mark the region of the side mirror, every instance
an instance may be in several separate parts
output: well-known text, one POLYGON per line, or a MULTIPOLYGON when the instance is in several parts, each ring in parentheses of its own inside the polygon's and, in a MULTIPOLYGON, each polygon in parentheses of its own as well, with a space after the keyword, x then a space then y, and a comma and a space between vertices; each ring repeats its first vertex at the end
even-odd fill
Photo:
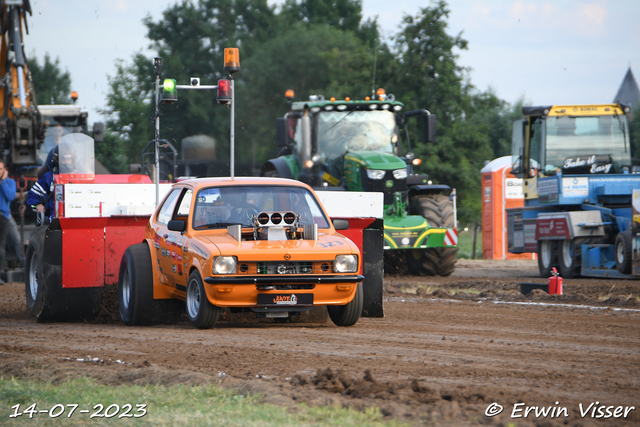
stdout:
POLYGON ((94 122, 93 125, 93 138, 96 143, 100 142, 104 142, 104 123, 102 122, 94 122))
POLYGON ((170 231, 183 232, 186 230, 186 222, 183 220, 171 220, 170 222, 169 220, 167 227, 170 231))
POLYGON ((276 121, 276 136, 277 146, 286 146, 286 135, 287 131, 286 130, 286 118, 277 118, 276 121))
POLYGON ((429 114, 425 116, 425 141, 428 143, 436 142, 437 130, 437 122, 435 114, 429 114))
POLYGON ((333 225, 336 230, 344 230, 349 229, 349 222, 348 220, 340 219, 335 219, 333 220, 332 221, 333 225))

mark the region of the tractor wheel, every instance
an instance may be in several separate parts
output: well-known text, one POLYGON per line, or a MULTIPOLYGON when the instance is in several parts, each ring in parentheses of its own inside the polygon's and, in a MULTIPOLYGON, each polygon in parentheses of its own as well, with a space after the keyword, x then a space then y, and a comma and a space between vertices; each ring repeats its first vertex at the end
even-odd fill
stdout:
POLYGON ((186 292, 186 310, 189 320, 194 327, 198 329, 211 329, 216 323, 220 314, 220 308, 211 304, 206 295, 202 280, 198 271, 194 271, 190 276, 186 292))
POLYGON ((573 278, 579 276, 580 272, 580 254, 576 253, 578 249, 581 253, 581 246, 580 249, 574 244, 574 240, 562 240, 558 242, 558 256, 561 276, 565 278, 573 278))
POLYGON ((556 242, 549 240, 538 240, 537 245, 537 253, 539 272, 541 277, 548 278, 552 273, 552 267, 559 267, 557 263, 557 255, 556 242))
POLYGON ((623 274, 630 274, 632 269, 631 260, 632 262, 632 242, 631 229, 618 234, 615 241, 615 251, 616 267, 619 272, 623 274))
POLYGON ((563 240, 558 242, 558 258, 561 276, 565 278, 572 278, 579 277, 581 273, 581 259, 582 245, 587 244, 598 244, 606 242, 606 237, 579 237, 572 240, 563 240))
MULTIPOLYGON (((423 216, 427 221, 430 227, 441 228, 454 228, 453 204, 446 195, 430 194, 428 195, 418 195, 412 198, 410 202, 410 213, 423 216)), ((447 276, 453 273, 457 259, 458 247, 440 247, 438 248, 429 248, 422 250, 419 264, 416 273, 423 275, 434 275, 447 276)))
POLYGON ((118 289, 119 307, 120 315, 125 324, 130 326, 137 325, 175 324, 179 321, 182 310, 182 305, 180 301, 172 299, 153 299, 153 275, 151 255, 147 243, 133 245, 126 249, 121 262, 118 289))
POLYGON ((358 283, 355 295, 351 301, 345 305, 337 305, 327 306, 327 309, 329 316, 335 325, 340 326, 352 326, 358 321, 361 315, 363 306, 363 294, 362 283, 358 283))

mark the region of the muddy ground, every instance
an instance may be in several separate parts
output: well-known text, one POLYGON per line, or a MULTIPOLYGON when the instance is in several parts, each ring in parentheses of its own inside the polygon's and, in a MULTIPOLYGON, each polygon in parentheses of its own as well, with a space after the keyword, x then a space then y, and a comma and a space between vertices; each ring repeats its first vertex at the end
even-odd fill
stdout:
MULTIPOLYGON (((536 261, 480 261, 460 260, 455 273, 449 277, 385 276, 385 318, 377 319, 362 318, 354 327, 339 328, 322 318, 313 323, 276 323, 271 320, 244 322, 231 315, 215 329, 206 331, 194 330, 187 321, 174 326, 128 327, 103 315, 100 322, 38 324, 30 319, 26 310, 23 284, 6 284, 0 287, 0 376, 54 380, 87 375, 107 384, 217 384, 264 395, 264 402, 289 406, 301 401, 313 405, 338 405, 363 410, 375 405, 387 417, 419 425, 498 425, 581 426, 640 425, 640 281, 582 279, 564 280, 564 296, 551 296, 538 289, 524 297, 519 290, 519 282, 546 282, 538 277, 536 261), (485 414, 500 408, 504 410, 492 418, 485 414), (615 417, 627 411, 627 417, 615 417)), ((0 419, 7 419, 12 402, 0 407, 0 419)))

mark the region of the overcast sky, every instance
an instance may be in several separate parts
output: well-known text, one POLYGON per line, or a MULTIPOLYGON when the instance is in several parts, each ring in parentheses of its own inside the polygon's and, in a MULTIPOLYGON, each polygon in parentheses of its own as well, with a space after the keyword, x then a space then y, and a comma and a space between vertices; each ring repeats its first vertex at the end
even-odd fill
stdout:
MULTIPOLYGON (((629 66, 640 80, 640 0, 449 0, 449 35, 461 33, 469 43, 468 50, 460 52, 459 65, 471 67, 471 82, 482 91, 491 87, 500 98, 512 103, 524 96, 525 101, 535 104, 588 103, 611 103, 629 66)), ((158 21, 163 11, 177 0, 31 0, 33 15, 28 17, 29 34, 25 36, 25 50, 29 58, 35 54, 41 64, 46 52, 71 74, 72 89, 79 92, 79 104, 88 108, 91 122, 100 120, 97 109, 103 108, 109 88, 107 76, 115 73, 114 60, 120 57, 128 63, 135 52, 142 51, 151 57, 142 20, 148 14, 158 21)), ((396 32, 404 14, 416 15, 420 8, 430 5, 429 0, 363 0, 364 18, 377 16, 385 36, 396 32)), ((270 4, 282 2, 269 0, 270 4)))

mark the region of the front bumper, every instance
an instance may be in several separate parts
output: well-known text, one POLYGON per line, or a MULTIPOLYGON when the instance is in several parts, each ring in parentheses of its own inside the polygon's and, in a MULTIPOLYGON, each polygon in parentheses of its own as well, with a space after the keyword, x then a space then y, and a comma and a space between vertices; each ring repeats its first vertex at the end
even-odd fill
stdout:
POLYGON ((270 276, 253 276, 215 277, 205 277, 205 291, 210 302, 214 305, 221 307, 260 307, 259 298, 269 295, 276 297, 280 295, 288 296, 295 295, 299 301, 298 305, 316 306, 327 305, 344 305, 351 301, 355 295, 358 284, 363 281, 364 276, 358 275, 337 276, 333 275, 326 277, 292 275, 270 276), (311 296, 312 303, 303 303, 310 297, 300 297, 303 293, 311 296), (274 285, 275 289, 263 289, 265 287, 274 285), (296 289, 295 285, 303 285, 296 289), (287 290, 287 285, 293 286, 287 290))
POLYGON ((222 277, 218 276, 205 278, 204 281, 209 284, 216 285, 224 284, 237 285, 264 284, 324 284, 347 283, 357 283, 363 281, 364 276, 360 275, 354 276, 330 276, 326 277, 312 276, 299 276, 282 275, 278 276, 244 276, 222 277))

